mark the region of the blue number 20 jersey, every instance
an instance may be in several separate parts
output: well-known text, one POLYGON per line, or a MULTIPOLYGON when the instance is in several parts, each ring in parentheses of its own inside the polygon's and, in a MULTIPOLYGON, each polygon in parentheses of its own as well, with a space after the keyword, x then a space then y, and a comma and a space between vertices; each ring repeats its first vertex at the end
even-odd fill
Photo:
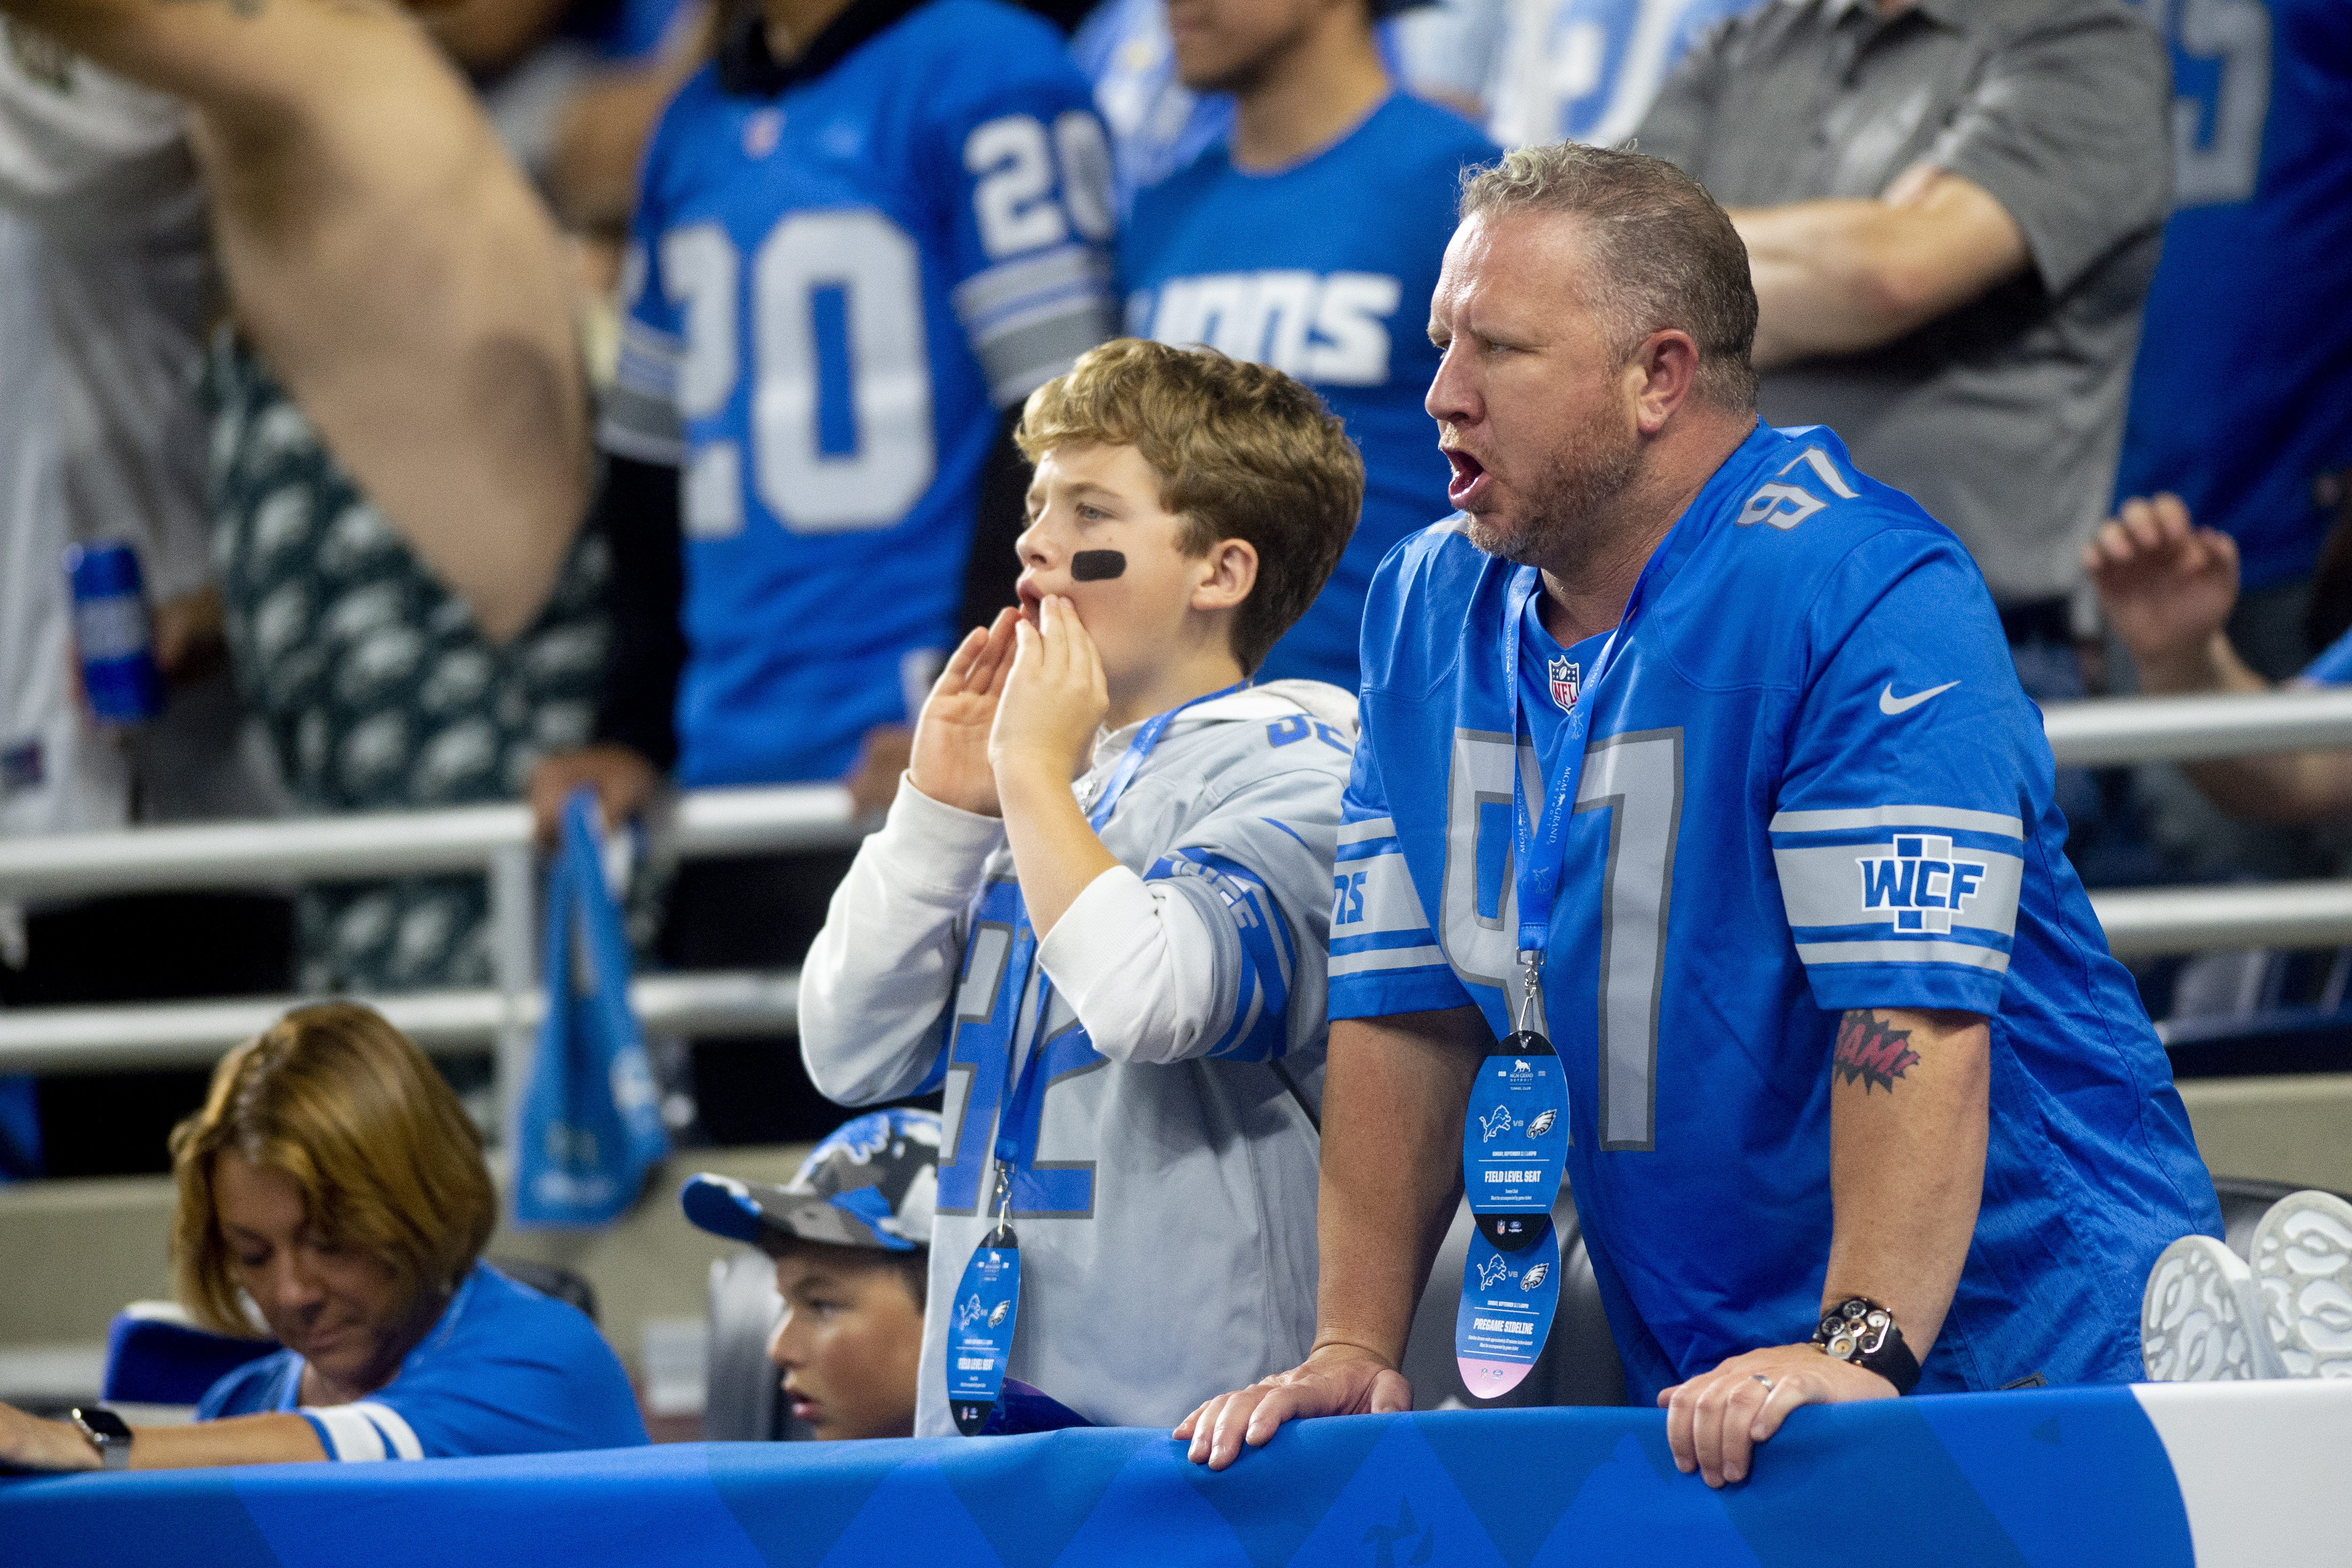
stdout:
MULTIPOLYGON (((905 688, 921 689, 932 660, 951 640, 982 467, 996 434, 996 416, 1108 334, 1111 212, 1108 148, 1087 90, 1051 26, 994 0, 937 0, 910 5, 824 70, 803 70, 772 96, 730 95, 707 68, 673 101, 649 151, 633 248, 621 365, 601 437, 612 452, 682 469, 688 659, 677 704, 680 783, 698 786, 833 778, 845 770, 866 729, 908 717, 905 688)), ((856 25, 878 9, 868 0, 835 26, 856 25)))
MULTIPOLYGON (((1982 1207, 1956 1300, 1922 1374, 1927 1391, 2136 1377, 2139 1287, 2160 1248, 2193 1229, 2219 1234, 2217 1207, 2159 1044, 2064 858, 2051 754, 2018 684, 1982 578, 1956 539, 1901 494, 1859 475, 1828 430, 1759 428, 1717 472, 1663 542, 1625 644, 1593 685, 1593 643, 1561 650, 1531 612, 1507 627, 1510 588, 1531 571, 1480 552, 1454 523, 1428 529, 1390 555, 1366 613, 1361 724, 1336 868, 1350 892, 1332 927, 1332 1016, 1361 1018, 1477 1004, 1499 1038, 1517 998, 1512 767, 1539 810, 1567 702, 1596 704, 1543 971, 1545 1009, 1571 1092, 1569 1175, 1635 1404, 1744 1350, 1804 1340, 1816 1320, 1832 1235, 1828 1120, 1838 1014, 1861 1008, 1962 1009, 1991 1019, 1990 1134, 1982 1207), (1522 638, 1518 725, 1504 679, 1503 636, 1522 638)), ((1893 1043, 1835 1069, 1868 1092, 1901 1093, 1915 1060, 1893 1043)))

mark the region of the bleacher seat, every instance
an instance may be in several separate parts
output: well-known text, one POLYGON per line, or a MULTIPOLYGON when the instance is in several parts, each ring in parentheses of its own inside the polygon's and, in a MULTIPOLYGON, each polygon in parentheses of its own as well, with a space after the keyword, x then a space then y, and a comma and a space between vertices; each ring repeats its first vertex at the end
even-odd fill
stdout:
POLYGON ((703 1432, 707 1441, 768 1441, 809 1435, 797 1431, 780 1392, 781 1373, 767 1358, 766 1346, 784 1307, 774 1287, 774 1262, 760 1251, 746 1249, 711 1264, 709 1277, 709 1352, 703 1432))
MULTIPOLYGON (((110 1402, 193 1407, 219 1376, 279 1348, 275 1340, 223 1336, 196 1327, 177 1302, 140 1301, 121 1311, 110 1324, 101 1397, 110 1402)), ((516 1259, 492 1259, 491 1266, 517 1281, 576 1307, 594 1322, 597 1315, 593 1290, 583 1277, 560 1266, 516 1259)))
POLYGON ((165 1406, 195 1406, 214 1382, 239 1366, 279 1349, 275 1340, 225 1337, 196 1327, 177 1302, 135 1301, 116 1315, 110 1327, 102 1396, 105 1401, 165 1406))
POLYGON ((593 1323, 599 1321, 598 1306, 593 1287, 585 1278, 560 1265, 515 1258, 494 1258, 486 1260, 495 1270, 514 1281, 551 1298, 567 1302, 583 1313, 593 1323))

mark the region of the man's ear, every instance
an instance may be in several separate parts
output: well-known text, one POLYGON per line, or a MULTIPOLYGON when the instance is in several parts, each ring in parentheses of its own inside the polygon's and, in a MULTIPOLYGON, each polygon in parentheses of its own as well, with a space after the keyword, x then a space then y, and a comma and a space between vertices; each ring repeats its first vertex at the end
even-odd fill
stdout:
POLYGON ((1192 596, 1191 607, 1198 611, 1231 610, 1243 602, 1253 590, 1259 568, 1256 548, 1244 538, 1232 538, 1217 540, 1199 563, 1202 574, 1192 596))
POLYGON ((1699 350, 1689 334, 1678 329, 1664 329, 1651 334, 1637 349, 1625 371, 1626 384, 1633 399, 1638 429, 1643 436, 1656 435, 1692 392, 1699 361, 1699 350))

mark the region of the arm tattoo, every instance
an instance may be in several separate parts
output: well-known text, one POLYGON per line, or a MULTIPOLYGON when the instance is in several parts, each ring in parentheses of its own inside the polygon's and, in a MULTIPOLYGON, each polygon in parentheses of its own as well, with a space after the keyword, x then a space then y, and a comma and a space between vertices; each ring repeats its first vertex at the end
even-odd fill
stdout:
POLYGON ((1861 1082, 1866 1095, 1874 1085, 1886 1087, 1891 1096, 1896 1081, 1922 1059, 1906 1045, 1913 1031, 1892 1030, 1885 1019, 1867 1009, 1854 1009, 1843 1014, 1835 1043, 1832 1071, 1846 1082, 1861 1082))

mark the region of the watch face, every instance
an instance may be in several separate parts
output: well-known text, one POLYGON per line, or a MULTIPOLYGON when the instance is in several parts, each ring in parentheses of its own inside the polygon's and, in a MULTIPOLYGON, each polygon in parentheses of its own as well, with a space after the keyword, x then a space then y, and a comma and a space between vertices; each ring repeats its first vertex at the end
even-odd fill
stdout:
POLYGON ((132 1436, 130 1428, 113 1411, 102 1408, 84 1408, 74 1411, 75 1418, 100 1437, 112 1442, 129 1442, 132 1436))

